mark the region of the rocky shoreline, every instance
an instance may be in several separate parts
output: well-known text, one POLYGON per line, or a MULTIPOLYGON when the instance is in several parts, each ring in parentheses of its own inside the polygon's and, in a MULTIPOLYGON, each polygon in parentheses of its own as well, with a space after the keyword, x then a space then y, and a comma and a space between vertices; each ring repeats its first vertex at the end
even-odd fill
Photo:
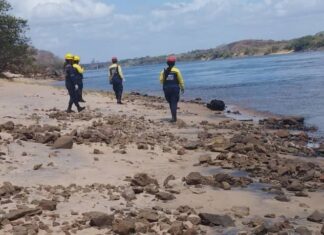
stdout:
POLYGON ((66 114, 64 110, 66 98, 65 90, 43 85, 0 81, 0 170, 1 174, 0 189, 0 234, 180 234, 324 234, 324 144, 315 149, 306 146, 310 138, 301 117, 270 118, 257 123, 250 121, 239 121, 226 117, 223 111, 211 111, 198 102, 181 102, 179 112, 180 120, 175 124, 168 123, 169 112, 167 106, 162 98, 131 93, 125 96, 125 106, 118 106, 114 102, 112 93, 87 92, 87 112, 66 114))

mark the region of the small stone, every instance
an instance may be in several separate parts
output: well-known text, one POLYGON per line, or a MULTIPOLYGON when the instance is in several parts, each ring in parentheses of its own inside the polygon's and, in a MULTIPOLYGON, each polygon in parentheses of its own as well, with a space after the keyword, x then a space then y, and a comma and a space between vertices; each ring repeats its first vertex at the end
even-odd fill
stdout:
POLYGON ((131 234, 135 232, 135 222, 132 220, 121 220, 119 221, 114 221, 113 224, 113 231, 118 234, 121 235, 127 235, 131 234))
POLYGON ((266 218, 276 218, 276 215, 272 213, 271 214, 267 214, 263 216, 266 218))
POLYGON ((39 202, 39 206, 44 210, 52 211, 56 210, 57 204, 57 202, 50 200, 46 200, 44 199, 39 202))
POLYGON ((33 166, 33 170, 38 170, 44 165, 42 164, 37 164, 33 166))
POLYGON ((54 142, 53 147, 55 149, 72 149, 73 145, 73 137, 71 136, 63 136, 59 138, 54 142))
POLYGON ((136 197, 135 193, 133 189, 129 187, 130 188, 126 188, 122 193, 122 197, 126 199, 128 201, 130 201, 136 199, 136 197))
POLYGON ((205 155, 201 155, 199 158, 199 162, 200 164, 209 163, 212 161, 211 158, 212 157, 208 154, 203 154, 205 155))
POLYGON ((249 216, 250 212, 250 208, 248 207, 240 206, 242 207, 236 206, 235 206, 231 208, 231 210, 234 214, 236 216, 240 218, 247 216, 249 216))
POLYGON ((94 157, 94 161, 99 161, 99 158, 98 157, 94 157))
POLYGON ((312 232, 305 227, 301 226, 297 228, 296 227, 295 231, 297 234, 302 235, 312 235, 312 232))
POLYGON ((158 192, 156 195, 157 198, 161 200, 166 201, 172 200, 176 198, 173 194, 166 192, 158 192))
POLYGON ((94 149, 93 152, 93 154, 103 154, 103 152, 98 149, 94 149))
POLYGON ((186 152, 187 151, 183 148, 182 148, 178 150, 177 153, 179 155, 184 155, 186 152))
POLYGON ((188 143, 184 146, 185 149, 190 150, 194 150, 198 148, 199 147, 199 143, 196 141, 192 141, 188 143))
POLYGON ((308 220, 312 222, 321 223, 324 218, 324 214, 319 212, 318 210, 315 210, 311 215, 307 217, 307 221, 308 220))
POLYGON ((187 219, 189 221, 194 225, 197 225, 201 223, 201 220, 199 216, 197 215, 192 214, 188 216, 187 219))
POLYGON ((288 202, 291 200, 285 195, 278 195, 274 197, 276 198, 275 199, 281 202, 288 202))
POLYGON ((225 181, 224 180, 221 184, 222 188, 225 190, 231 190, 231 185, 225 181))
POLYGON ((94 212, 89 212, 83 213, 84 216, 90 219, 90 226, 100 227, 111 226, 113 222, 114 218, 114 215, 109 215, 105 213, 101 212, 93 211, 94 212))
POLYGON ((228 215, 220 215, 205 213, 200 213, 199 215, 201 219, 201 224, 206 225, 211 225, 227 227, 234 227, 235 225, 234 220, 228 215))

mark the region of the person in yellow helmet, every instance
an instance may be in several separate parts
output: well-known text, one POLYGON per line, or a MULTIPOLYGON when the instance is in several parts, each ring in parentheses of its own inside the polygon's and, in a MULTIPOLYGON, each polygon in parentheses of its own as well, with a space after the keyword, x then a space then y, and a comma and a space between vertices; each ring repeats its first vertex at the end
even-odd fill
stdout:
POLYGON ((117 101, 117 104, 122 104, 121 98, 122 100, 123 84, 124 78, 121 67, 118 63, 118 61, 117 57, 112 57, 112 63, 109 67, 109 78, 110 84, 114 85, 113 86, 113 90, 114 90, 117 101))
POLYGON ((76 88, 77 84, 77 74, 76 70, 73 66, 73 62, 74 58, 72 54, 71 53, 67 53, 65 56, 64 70, 65 76, 65 85, 68 91, 70 97, 68 106, 67 111, 68 113, 73 112, 72 110, 72 106, 74 103, 77 108, 78 112, 80 112, 85 109, 85 107, 81 107, 79 104, 77 96, 76 88))
POLYGON ((176 57, 174 56, 169 56, 167 59, 167 63, 168 67, 161 71, 159 80, 162 85, 163 85, 163 89, 165 96, 166 99, 169 104, 171 112, 172 117, 171 122, 176 122, 177 120, 177 107, 180 96, 180 89, 182 94, 184 93, 184 81, 181 73, 179 69, 175 67, 176 57))
POLYGON ((77 80, 76 78, 78 88, 77 91, 78 101, 81 102, 85 102, 85 100, 83 98, 83 93, 82 95, 83 87, 83 78, 84 68, 79 64, 80 60, 80 57, 76 55, 74 55, 73 60, 73 68, 75 68, 77 75, 77 80))

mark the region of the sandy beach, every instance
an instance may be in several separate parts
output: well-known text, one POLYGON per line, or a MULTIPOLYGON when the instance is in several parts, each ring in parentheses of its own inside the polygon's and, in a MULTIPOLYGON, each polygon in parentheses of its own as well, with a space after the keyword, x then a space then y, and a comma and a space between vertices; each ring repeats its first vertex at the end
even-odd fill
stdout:
POLYGON ((203 105, 190 102, 181 102, 178 111, 179 121, 175 124, 168 122, 170 114, 167 103, 162 98, 130 94, 124 96, 124 105, 117 105, 112 93, 85 92, 85 112, 68 114, 64 112, 69 98, 64 88, 54 87, 48 82, 20 78, 13 81, 0 80, 0 234, 198 234, 324 234, 324 160, 318 151, 307 147, 308 135, 304 130, 294 130, 295 120, 291 120, 283 126, 273 125, 269 122, 263 125, 250 121, 239 121, 225 116, 223 112, 209 110, 203 105), (283 129, 270 127, 288 127, 283 129))

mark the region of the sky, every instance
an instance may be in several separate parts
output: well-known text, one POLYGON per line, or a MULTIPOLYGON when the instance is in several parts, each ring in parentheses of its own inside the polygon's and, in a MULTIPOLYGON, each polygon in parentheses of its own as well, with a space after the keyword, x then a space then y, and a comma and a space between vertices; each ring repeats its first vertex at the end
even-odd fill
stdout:
POLYGON ((86 63, 93 60, 105 62, 113 56, 123 59, 147 56, 164 55, 189 51, 197 49, 206 49, 243 39, 273 39, 277 40, 288 39, 316 33, 324 30, 324 0, 168 0, 164 1, 160 0, 7 0, 13 7, 12 14, 28 20, 30 29, 28 35, 31 39, 32 45, 39 49, 49 50, 62 58, 68 52, 80 55, 82 62, 86 63))

